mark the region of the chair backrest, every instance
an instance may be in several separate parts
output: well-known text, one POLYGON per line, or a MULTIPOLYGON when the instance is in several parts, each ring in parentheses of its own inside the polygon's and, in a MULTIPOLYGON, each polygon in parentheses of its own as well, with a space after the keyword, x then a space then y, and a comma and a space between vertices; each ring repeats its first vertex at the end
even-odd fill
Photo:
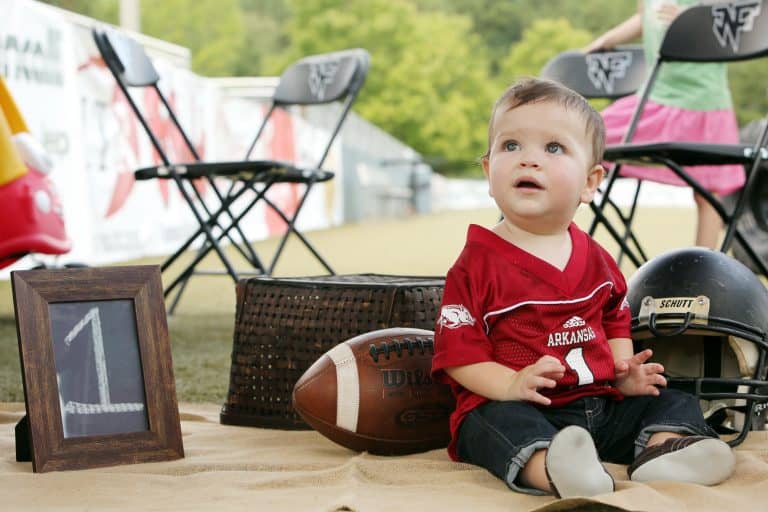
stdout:
POLYGON ((282 74, 273 99, 277 104, 298 105, 321 104, 340 100, 347 95, 356 93, 362 86, 367 75, 370 59, 368 52, 363 49, 351 49, 336 52, 304 57, 287 68, 282 74))
POLYGON ((98 49, 105 63, 117 82, 125 97, 161 159, 166 166, 171 164, 167 151, 163 148, 150 126, 145 116, 128 91, 128 87, 150 87, 154 89, 188 150, 197 161, 202 160, 193 144, 182 127, 169 103, 158 86, 160 77, 155 67, 141 45, 130 37, 113 30, 102 30, 98 28, 92 28, 92 35, 98 49))
POLYGON ((272 115, 278 107, 288 107, 294 105, 318 105, 344 101, 341 110, 337 117, 323 151, 314 167, 318 168, 322 166, 338 133, 366 79, 370 64, 370 55, 365 49, 356 48, 304 57, 292 64, 282 73, 273 97, 272 104, 246 154, 248 160, 272 115))
POLYGON ((768 12, 762 8, 763 0, 739 0, 732 2, 726 2, 693 6, 682 11, 672 22, 666 32, 651 70, 623 140, 624 143, 630 142, 661 66, 666 62, 726 62, 753 59, 768 55, 768 12))
POLYGON ((92 34, 97 47, 106 65, 118 80, 128 87, 142 87, 155 85, 160 78, 153 64, 146 54, 142 46, 132 39, 115 32, 102 31, 94 28, 92 34))
POLYGON ((644 54, 642 47, 638 45, 632 45, 611 50, 585 54, 580 51, 571 50, 560 53, 549 61, 541 71, 540 76, 560 83, 588 98, 601 98, 616 99, 636 92, 645 81, 646 69, 644 54))
POLYGON ((684 11, 670 24, 659 50, 659 59, 669 61, 710 62, 725 62, 752 59, 768 55, 768 10, 763 8, 763 0, 739 0, 736 1, 694 6, 684 11))

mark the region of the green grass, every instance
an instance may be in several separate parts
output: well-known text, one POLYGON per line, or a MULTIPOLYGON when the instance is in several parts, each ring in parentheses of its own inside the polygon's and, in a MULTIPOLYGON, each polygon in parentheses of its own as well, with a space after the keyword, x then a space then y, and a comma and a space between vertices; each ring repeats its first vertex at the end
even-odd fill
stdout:
MULTIPOLYGON (((368 272, 413 275, 444 275, 463 246, 467 225, 471 222, 489 226, 497 220, 499 214, 492 209, 450 212, 404 219, 362 223, 309 233, 309 238, 340 274, 368 272)), ((168 317, 168 322, 178 397, 179 401, 223 403, 227 394, 234 322, 235 296, 233 281, 224 277, 199 276, 192 280, 175 314, 168 317)), ((0 279, 0 402, 23 402, 23 394, 12 295, 9 281, 0 279)), ((661 249, 684 245, 693 237, 693 214, 687 210, 654 210, 639 213, 638 229, 641 240, 647 241, 649 254, 657 254, 661 249)), ((293 237, 276 272, 277 276, 323 275, 322 269, 293 237)), ((255 244, 258 254, 270 255, 277 244, 274 239, 255 244)), ((127 264, 158 263, 158 258, 134 261, 127 264)), ((580 225, 585 226, 586 215, 577 219, 580 225)), ((611 244, 606 242, 606 248, 613 251, 611 244)))

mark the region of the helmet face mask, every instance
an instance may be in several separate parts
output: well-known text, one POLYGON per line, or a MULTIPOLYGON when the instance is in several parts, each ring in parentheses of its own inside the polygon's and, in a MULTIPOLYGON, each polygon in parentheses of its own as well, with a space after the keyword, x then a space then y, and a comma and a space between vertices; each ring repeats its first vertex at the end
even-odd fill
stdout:
POLYGON ((743 441, 750 429, 763 428, 768 398, 768 382, 766 378, 766 362, 768 326, 768 292, 761 282, 746 266, 719 252, 697 248, 690 248, 662 254, 639 268, 629 281, 627 298, 632 312, 632 336, 637 349, 650 348, 655 352, 652 359, 664 365, 669 387, 681 389, 699 397, 705 417, 719 431, 739 434, 728 443, 735 445, 743 441))

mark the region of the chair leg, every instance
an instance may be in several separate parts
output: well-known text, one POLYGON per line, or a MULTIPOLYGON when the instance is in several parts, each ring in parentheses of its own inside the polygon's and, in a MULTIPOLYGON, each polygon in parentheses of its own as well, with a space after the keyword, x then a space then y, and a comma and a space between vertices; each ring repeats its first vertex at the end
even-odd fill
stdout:
POLYGON ((264 200, 282 219, 287 225, 286 231, 280 241, 271 263, 268 269, 267 275, 272 275, 278 260, 285 246, 288 237, 292 232, 298 237, 330 275, 337 275, 330 266, 309 241, 302 233, 295 229, 295 223, 314 183, 310 182, 305 186, 307 187, 293 215, 290 219, 273 203, 265 197, 264 200))
MULTIPOLYGON (((630 237, 634 238, 634 236, 631 228, 636 210, 642 182, 638 180, 636 188, 634 193, 630 210, 625 217, 619 214, 624 226, 625 231, 622 239, 625 246, 630 237)), ((624 250, 620 247, 619 253, 617 256, 617 262, 620 266, 624 256, 624 250)), ((636 242, 636 245, 641 252, 643 251, 636 242)), ((616 205, 617 209, 618 211, 618 205, 616 205)), ((647 260, 644 255, 643 258, 647 260)))
MULTIPOLYGON (((262 199, 273 182, 267 182, 264 188, 258 191, 256 197, 251 199, 250 203, 237 214, 232 223, 222 229, 222 231, 215 240, 216 243, 207 243, 202 246, 193 260, 182 273, 178 275, 174 281, 166 287, 164 292, 166 296, 177 286, 186 280, 203 258, 212 250, 220 249, 217 242, 223 239, 229 231, 239 224, 240 220, 253 208, 258 201, 262 199)), ((232 202, 238 198, 247 190, 252 190, 250 186, 259 178, 255 177, 244 184, 244 187, 228 200, 232 202)), ((188 240, 182 248, 189 246, 193 238, 188 240)), ((264 269, 259 260, 259 269, 264 273, 264 269)), ((221 211, 221 209, 214 214, 215 219, 221 211)), ((233 275, 235 283, 237 283, 237 277, 233 275)), ((180 251, 177 251, 176 257, 180 251)))
POLYGON ((768 279, 768 266, 763 258, 756 252, 752 246, 739 230, 734 230, 734 237, 750 258, 760 270, 761 274, 768 279))
MULTIPOLYGON (((175 294, 168 309, 168 314, 173 315, 178 304, 191 278, 198 273, 195 269, 197 265, 190 265, 179 275, 180 283, 180 287, 177 289, 175 294)), ((164 296, 167 298, 173 288, 169 288, 164 291, 164 296)), ((205 244, 198 249, 198 255, 202 252, 207 245, 205 244)), ((207 255, 210 251, 206 251, 207 255)))
MULTIPOLYGON (((234 223, 233 228, 238 234, 243 244, 237 243, 229 234, 225 235, 233 246, 243 257, 247 261, 254 267, 262 268, 261 262, 238 223, 234 223)), ((222 195, 215 185, 213 178, 207 178, 219 201, 219 208, 216 213, 212 215, 206 208, 209 217, 215 221, 221 215, 225 213, 231 222, 235 217, 229 208, 234 202, 229 199, 237 183, 236 181, 232 181, 226 195, 222 195)))
POLYGON ((180 287, 176 292, 168 310, 169 316, 174 314, 182 295, 184 292, 191 276, 191 274, 186 277, 182 283, 180 287))
MULTIPOLYGON (((593 199, 592 203, 594 203, 593 212, 598 210, 603 213, 606 204, 613 204, 610 198, 610 191, 611 193, 613 183, 621 166, 617 164, 609 174, 607 182, 602 191, 600 192, 602 196, 602 200, 598 205, 593 199)), ((594 236, 597 228, 601 223, 607 227, 608 222, 604 215, 595 215, 588 230, 589 236, 594 236)))
MULTIPOLYGON (((589 204, 594 216, 593 223, 593 227, 596 228, 599 223, 603 225, 620 248, 632 262, 637 267, 641 266, 643 262, 628 245, 624 242, 623 238, 608 220, 605 216, 604 212, 592 200, 589 204)), ((606 197, 604 201, 609 200, 606 197)))
MULTIPOLYGON (((179 275, 170 285, 166 286, 164 293, 166 298, 176 286, 190 277, 197 265, 214 247, 211 243, 205 243, 198 251, 196 258, 179 275)), ((255 177, 249 182, 245 183, 243 187, 235 193, 231 193, 232 187, 225 201, 219 209, 211 215, 209 222, 213 225, 217 225, 218 217, 224 212, 224 208, 228 207, 243 195, 255 181, 255 177)), ((187 239, 185 243, 180 246, 175 253, 165 260, 161 267, 163 272, 171 266, 190 246, 200 235, 206 233, 201 225, 196 232, 187 239)), ((239 226, 239 222, 258 200, 262 196, 258 195, 238 216, 232 217, 233 221, 228 227, 222 228, 222 233, 215 238, 216 242, 220 241, 228 234, 229 230, 239 226)), ((253 258, 245 257, 253 267, 263 273, 264 266, 249 243, 244 239, 253 258)))
MULTIPOLYGON (((202 216, 195 206, 193 200, 187 191, 183 181, 179 176, 174 173, 173 178, 196 219, 207 240, 211 243, 214 249, 225 267, 227 272, 236 283, 238 279, 237 274, 226 255, 216 241, 208 223, 208 219, 203 220, 202 216)), ((167 269, 167 264, 163 266, 167 269)))
MULTIPOLYGON (((275 181, 267 181, 262 189, 257 191, 256 195, 233 219, 227 227, 217 226, 223 231, 214 238, 214 243, 208 242, 208 236, 193 260, 165 289, 164 293, 167 298, 173 290, 180 286, 171 306, 171 312, 174 310, 189 279, 195 272, 195 268, 204 257, 212 250, 221 250, 218 244, 230 231, 238 226, 240 221, 260 200, 264 200, 281 218, 287 224, 287 229, 280 241, 278 247, 269 267, 265 269, 254 252, 254 256, 259 265, 259 269, 266 275, 272 275, 277 262, 283 251, 288 237, 293 232, 327 271, 331 275, 336 275, 331 267, 303 234, 295 228, 295 223, 314 183, 309 183, 299 203, 293 216, 289 218, 272 202, 266 196, 267 190, 273 185, 275 181)), ((163 270, 167 268, 173 260, 186 250, 203 230, 202 225, 163 266, 163 270)), ((247 190, 255 190, 251 187, 256 181, 258 177, 254 177, 241 188, 236 194, 227 197, 225 204, 227 207, 237 199, 247 190)), ((211 222, 215 222, 225 209, 221 207, 211 215, 211 222)))
MULTIPOLYGON (((685 172, 683 168, 671 160, 658 157, 657 161, 668 167, 715 209, 727 228, 720 251, 725 253, 729 250, 734 238, 739 242, 748 255, 757 266, 764 277, 768 278, 768 266, 764 260, 754 249, 738 228, 738 222, 746 202, 746 192, 742 189, 742 196, 738 200, 731 215, 726 211, 722 203, 685 172)), ((750 183, 749 179, 744 188, 749 190, 750 183)))
MULTIPOLYGON (((218 226, 218 218, 226 211, 232 220, 234 217, 228 208, 245 192, 250 189, 246 185, 242 189, 233 194, 231 192, 234 187, 231 187, 226 198, 222 203, 218 210, 213 214, 206 208, 209 213, 208 220, 208 227, 218 226)), ((238 231, 242 234, 243 243, 247 248, 249 254, 246 254, 244 249, 228 235, 228 230, 223 230, 223 232, 242 256, 255 268, 263 272, 264 266, 258 257, 242 231, 238 231)), ((167 258, 162 267, 163 271, 175 262, 175 260, 184 253, 197 238, 199 236, 205 232, 202 224, 172 255, 167 258)), ((230 225, 240 230, 239 224, 233 223, 230 225)), ((223 236, 218 236, 217 241, 223 240, 223 236)))

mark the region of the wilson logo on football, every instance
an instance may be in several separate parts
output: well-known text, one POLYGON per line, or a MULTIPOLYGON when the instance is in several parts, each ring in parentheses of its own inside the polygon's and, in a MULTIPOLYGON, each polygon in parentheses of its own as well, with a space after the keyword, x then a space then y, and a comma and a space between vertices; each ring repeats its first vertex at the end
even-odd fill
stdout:
POLYGON ((475 320, 465 306, 461 305, 446 305, 441 308, 440 317, 437 323, 441 328, 445 327, 453 329, 466 325, 467 326, 471 326, 475 324, 475 320))
POLYGON ((380 371, 382 372, 382 384, 385 389, 397 388, 407 386, 424 386, 434 384, 427 371, 417 370, 414 371, 398 369, 385 369, 380 371))

